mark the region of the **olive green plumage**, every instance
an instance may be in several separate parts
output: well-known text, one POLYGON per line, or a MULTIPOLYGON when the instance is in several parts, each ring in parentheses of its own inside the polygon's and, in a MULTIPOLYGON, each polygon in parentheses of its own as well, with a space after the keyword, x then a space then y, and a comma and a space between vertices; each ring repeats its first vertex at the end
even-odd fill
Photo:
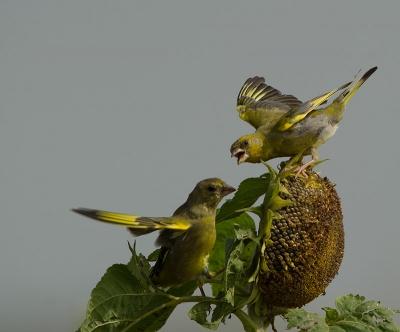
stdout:
POLYGON ((193 279, 201 286, 203 276, 208 277, 213 274, 209 272, 207 262, 208 256, 214 245, 216 237, 215 220, 217 206, 223 197, 236 190, 218 178, 210 178, 199 182, 183 204, 175 211, 172 217, 145 217, 81 208, 72 211, 93 219, 126 227, 132 235, 137 237, 160 229, 160 233, 156 241, 156 246, 161 246, 161 250, 157 261, 151 272, 150 277, 155 284, 164 287, 174 286, 193 279))
POLYGON ((279 157, 292 157, 304 150, 304 155, 312 155, 312 162, 318 159, 317 149, 333 136, 343 116, 347 103, 361 86, 378 68, 374 67, 369 70, 350 88, 351 82, 302 104, 295 96, 284 95, 279 91, 265 84, 263 78, 256 77, 248 79, 244 84, 238 95, 237 106, 239 117, 257 129, 255 133, 243 136, 234 142, 231 147, 231 155, 237 158, 238 165, 244 162, 257 163, 279 157), (315 109, 320 105, 326 102, 329 97, 340 90, 344 90, 329 106, 315 109))

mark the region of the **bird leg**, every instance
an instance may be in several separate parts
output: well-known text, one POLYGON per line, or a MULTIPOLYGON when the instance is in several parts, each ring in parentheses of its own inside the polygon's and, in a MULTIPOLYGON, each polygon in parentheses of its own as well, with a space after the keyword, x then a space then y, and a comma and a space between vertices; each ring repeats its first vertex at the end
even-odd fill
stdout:
MULTIPOLYGON (((310 166, 313 163, 318 160, 319 156, 315 148, 313 147, 311 147, 311 153, 312 159, 308 162, 304 164, 303 165, 301 161, 300 164, 301 165, 297 167, 294 172, 296 173, 295 178, 297 178, 299 174, 301 174, 306 178, 308 178, 308 176, 305 172, 306 168, 310 166)), ((289 166, 291 167, 286 167, 282 170, 285 171, 292 169, 295 166, 289 166)), ((287 162, 287 163, 291 161, 294 157, 291 157, 287 162)))
POLYGON ((201 285, 198 285, 200 291, 202 296, 205 297, 206 297, 206 295, 201 285))
POLYGON ((306 178, 308 178, 307 174, 305 173, 305 169, 313 163, 318 160, 319 156, 316 149, 313 147, 311 147, 311 153, 312 159, 308 162, 307 163, 302 165, 295 170, 296 174, 295 179, 300 173, 306 178))
POLYGON ((296 168, 295 172, 296 172, 295 178, 297 178, 299 174, 301 174, 306 178, 308 178, 308 176, 305 172, 305 169, 316 160, 313 159, 311 160, 305 164, 302 165, 297 168, 296 168))
POLYGON ((214 278, 220 274, 225 271, 226 267, 223 268, 215 272, 207 271, 205 271, 205 274, 206 278, 210 279, 214 278))
POLYGON ((197 279, 197 284, 200 291, 203 297, 205 297, 206 296, 202 286, 204 282, 204 277, 208 279, 212 279, 216 277, 218 275, 225 271, 226 267, 223 268, 215 272, 211 272, 208 268, 209 267, 205 267, 203 271, 203 272, 202 276, 197 279))
MULTIPOLYGON (((304 169, 302 169, 303 165, 302 162, 299 162, 300 166, 299 166, 293 171, 296 172, 295 179, 300 173, 306 178, 308 178, 307 174, 304 171, 305 167, 304 169)), ((295 166, 291 165, 293 166, 284 167, 282 171, 283 172, 293 169, 295 166)), ((285 162, 286 164, 290 162, 294 157, 292 157, 287 161, 285 162)), ((308 167, 308 162, 307 165, 308 167)))

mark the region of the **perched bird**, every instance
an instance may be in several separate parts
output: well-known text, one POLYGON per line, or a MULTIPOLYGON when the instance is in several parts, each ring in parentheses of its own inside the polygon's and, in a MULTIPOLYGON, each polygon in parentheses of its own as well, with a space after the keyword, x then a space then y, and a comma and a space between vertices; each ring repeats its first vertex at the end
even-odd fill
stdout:
POLYGON ((247 79, 239 93, 236 108, 239 113, 239 117, 257 129, 255 133, 243 136, 234 142, 231 147, 231 156, 237 158, 238 165, 244 162, 257 163, 279 157, 292 157, 304 150, 303 155, 312 155, 312 160, 300 167, 296 174, 303 172, 305 168, 318 159, 317 149, 332 137, 337 129, 345 111, 346 105, 360 87, 378 68, 374 67, 367 71, 353 86, 349 87, 354 80, 332 91, 315 98, 307 102, 303 103, 291 95, 285 95, 272 87, 265 84, 264 78, 256 77, 247 79), (338 91, 345 89, 329 106, 315 109, 320 105, 326 102, 328 98, 338 91))
POLYGON ((127 227, 128 231, 134 236, 140 236, 160 229, 160 233, 156 241, 156 245, 161 247, 159 256, 151 272, 150 277, 155 284, 164 287, 175 286, 195 278, 203 295, 205 294, 202 289, 203 277, 212 277, 213 273, 208 270, 208 256, 214 245, 216 237, 215 220, 217 206, 223 197, 235 191, 235 188, 228 185, 222 180, 218 178, 210 178, 199 182, 183 204, 175 211, 172 217, 147 217, 95 210, 83 208, 73 209, 74 212, 99 221, 127 227))

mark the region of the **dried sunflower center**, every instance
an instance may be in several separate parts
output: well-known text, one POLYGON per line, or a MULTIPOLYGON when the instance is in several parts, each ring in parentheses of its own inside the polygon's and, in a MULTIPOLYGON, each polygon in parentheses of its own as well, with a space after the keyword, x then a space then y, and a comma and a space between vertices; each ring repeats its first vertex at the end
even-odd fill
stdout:
POLYGON ((271 231, 271 244, 266 247, 264 254, 269 271, 260 276, 260 284, 264 292, 264 296, 269 305, 288 308, 299 307, 311 301, 322 293, 338 272, 344 254, 344 238, 343 219, 340 201, 333 184, 326 178, 320 178, 315 172, 309 172, 309 179, 289 177, 281 182, 290 194, 280 193, 281 198, 290 200, 295 203, 277 211, 283 218, 273 220, 271 231))

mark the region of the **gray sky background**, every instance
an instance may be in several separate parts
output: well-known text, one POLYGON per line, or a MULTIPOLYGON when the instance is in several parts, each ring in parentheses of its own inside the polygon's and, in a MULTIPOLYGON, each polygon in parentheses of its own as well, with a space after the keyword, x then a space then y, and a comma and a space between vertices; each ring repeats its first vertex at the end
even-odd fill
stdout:
MULTIPOLYGON (((220 177, 235 188, 243 179, 266 173, 264 165, 237 165, 228 152, 232 141, 254 130, 239 118, 235 108, 236 96, 243 82, 250 76, 264 76, 268 84, 305 101, 349 81, 361 67, 363 72, 376 65, 380 68, 351 100, 337 134, 318 151, 321 159, 330 159, 316 169, 335 183, 342 201, 346 236, 346 251, 339 274, 327 289, 327 293, 305 307, 321 313, 320 307, 333 306, 336 296, 352 293, 381 301, 386 307, 399 308, 399 243, 400 225, 396 211, 399 204, 399 112, 396 108, 399 93, 400 1, 317 1, 281 3, 236 1, 97 1, 2 1, 0 5, 0 120, 1 182, 0 199, 2 222, 0 237, 1 268, 0 299, 0 331, 75 331, 83 320, 90 293, 107 268, 115 263, 126 263, 130 256, 126 240, 133 240, 124 229, 94 222, 69 212, 70 208, 81 206, 151 216, 169 216, 182 203, 198 181, 208 177, 220 177)), ((189 306, 179 307, 162 331, 189 329, 194 332, 204 330, 186 316, 189 306)), ((137 239, 138 250, 146 254, 153 251, 155 234, 137 239)), ((242 331, 240 323, 233 317, 220 331, 242 331)), ((279 323, 280 331, 286 324, 279 323)))

